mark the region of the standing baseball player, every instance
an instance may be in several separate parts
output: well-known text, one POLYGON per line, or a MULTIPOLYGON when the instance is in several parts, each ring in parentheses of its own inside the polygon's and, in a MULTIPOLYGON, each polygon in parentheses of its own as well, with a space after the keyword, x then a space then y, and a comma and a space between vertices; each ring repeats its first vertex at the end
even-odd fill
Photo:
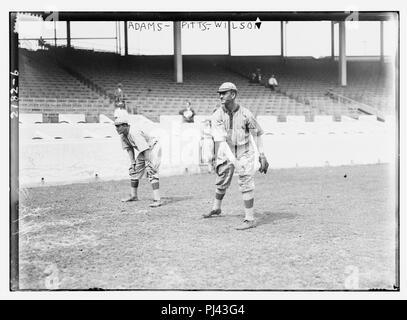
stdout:
POLYGON ((215 143, 215 155, 216 159, 215 170, 217 176, 216 181, 216 192, 212 210, 208 213, 203 215, 204 219, 221 215, 221 204, 227 189, 230 185, 235 169, 238 176, 238 184, 243 197, 245 216, 243 223, 235 228, 238 230, 244 230, 256 227, 254 215, 254 186, 255 162, 260 160, 260 172, 266 173, 268 168, 268 163, 264 153, 262 138, 263 131, 250 111, 236 103, 237 89, 235 85, 229 81, 221 85, 218 90, 221 105, 215 112, 212 117, 212 123, 213 135, 215 143), (259 160, 256 159, 254 146, 250 138, 251 134, 257 147, 259 154, 259 160))
POLYGON ((127 151, 130 159, 130 165, 129 172, 131 187, 131 194, 129 198, 122 199, 123 202, 136 201, 138 200, 138 196, 137 192, 140 180, 146 171, 147 177, 152 185, 154 201, 148 206, 153 207, 158 207, 162 205, 160 198, 159 187, 159 168, 161 160, 161 148, 159 140, 150 133, 148 133, 133 125, 129 126, 127 111, 122 109, 116 109, 114 113, 115 122, 114 120, 116 129, 121 138, 122 145, 123 149, 127 151))

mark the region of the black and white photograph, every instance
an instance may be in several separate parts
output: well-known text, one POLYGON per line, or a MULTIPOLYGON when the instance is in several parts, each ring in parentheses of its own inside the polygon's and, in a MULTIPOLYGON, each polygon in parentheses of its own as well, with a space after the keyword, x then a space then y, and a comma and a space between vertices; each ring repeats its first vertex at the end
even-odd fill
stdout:
POLYGON ((146 291, 341 292, 400 291, 400 16, 398 10, 274 11, 207 11, 10 11, 9 121, 10 127, 10 292, 95 291, 146 291))

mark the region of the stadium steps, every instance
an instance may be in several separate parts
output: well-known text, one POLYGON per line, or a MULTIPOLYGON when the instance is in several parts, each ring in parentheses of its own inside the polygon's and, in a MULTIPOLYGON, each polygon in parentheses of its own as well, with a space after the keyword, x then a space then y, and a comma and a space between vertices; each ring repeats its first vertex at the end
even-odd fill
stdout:
POLYGON ((72 76, 82 83, 97 94, 102 98, 108 98, 108 95, 106 91, 95 83, 89 79, 84 75, 77 71, 72 68, 67 64, 60 58, 57 58, 57 62, 59 66, 72 76))
POLYGON ((333 115, 342 114, 350 116, 354 114, 354 108, 348 108, 347 104, 334 101, 325 95, 328 90, 332 90, 352 99, 371 106, 380 112, 393 114, 395 109, 394 78, 391 67, 384 66, 377 62, 349 61, 348 66, 348 86, 342 87, 337 85, 337 63, 327 59, 288 59, 284 61, 277 59, 246 58, 246 63, 241 63, 241 57, 230 64, 240 73, 247 76, 257 68, 261 68, 264 82, 273 74, 277 75, 280 86, 281 92, 288 97, 311 106, 316 114, 326 114, 333 115))
POLYGON ((20 56, 19 62, 20 68, 20 110, 23 112, 47 112, 54 111, 58 113, 81 113, 92 114, 99 110, 104 110, 108 105, 106 98, 97 93, 79 81, 65 70, 59 66, 56 60, 49 52, 31 52, 20 48, 19 52, 20 56))

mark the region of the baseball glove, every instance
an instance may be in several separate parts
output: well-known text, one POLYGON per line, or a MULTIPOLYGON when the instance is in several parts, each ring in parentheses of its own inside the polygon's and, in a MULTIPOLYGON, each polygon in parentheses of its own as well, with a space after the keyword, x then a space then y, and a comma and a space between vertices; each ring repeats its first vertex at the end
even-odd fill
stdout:
POLYGON ((262 173, 266 174, 269 166, 269 164, 267 160, 267 159, 264 154, 261 154, 259 157, 260 166, 259 171, 261 173, 262 173))

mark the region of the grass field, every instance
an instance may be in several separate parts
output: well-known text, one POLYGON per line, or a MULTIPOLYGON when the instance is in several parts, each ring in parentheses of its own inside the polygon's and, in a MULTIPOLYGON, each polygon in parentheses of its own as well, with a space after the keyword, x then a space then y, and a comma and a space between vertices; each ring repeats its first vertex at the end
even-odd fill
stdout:
POLYGON ((241 232, 234 229, 243 219, 243 205, 235 177, 224 201, 223 216, 210 219, 202 219, 200 215, 210 209, 214 192, 214 176, 208 174, 161 178, 161 189, 165 205, 155 209, 148 208, 152 189, 144 178, 139 191, 140 201, 126 204, 118 200, 129 192, 129 181, 116 181, 25 189, 21 192, 20 209, 20 289, 175 289, 248 290, 317 289, 393 289, 396 280, 396 219, 394 179, 389 165, 375 165, 271 170, 267 175, 256 174, 255 208, 258 227, 241 232))

